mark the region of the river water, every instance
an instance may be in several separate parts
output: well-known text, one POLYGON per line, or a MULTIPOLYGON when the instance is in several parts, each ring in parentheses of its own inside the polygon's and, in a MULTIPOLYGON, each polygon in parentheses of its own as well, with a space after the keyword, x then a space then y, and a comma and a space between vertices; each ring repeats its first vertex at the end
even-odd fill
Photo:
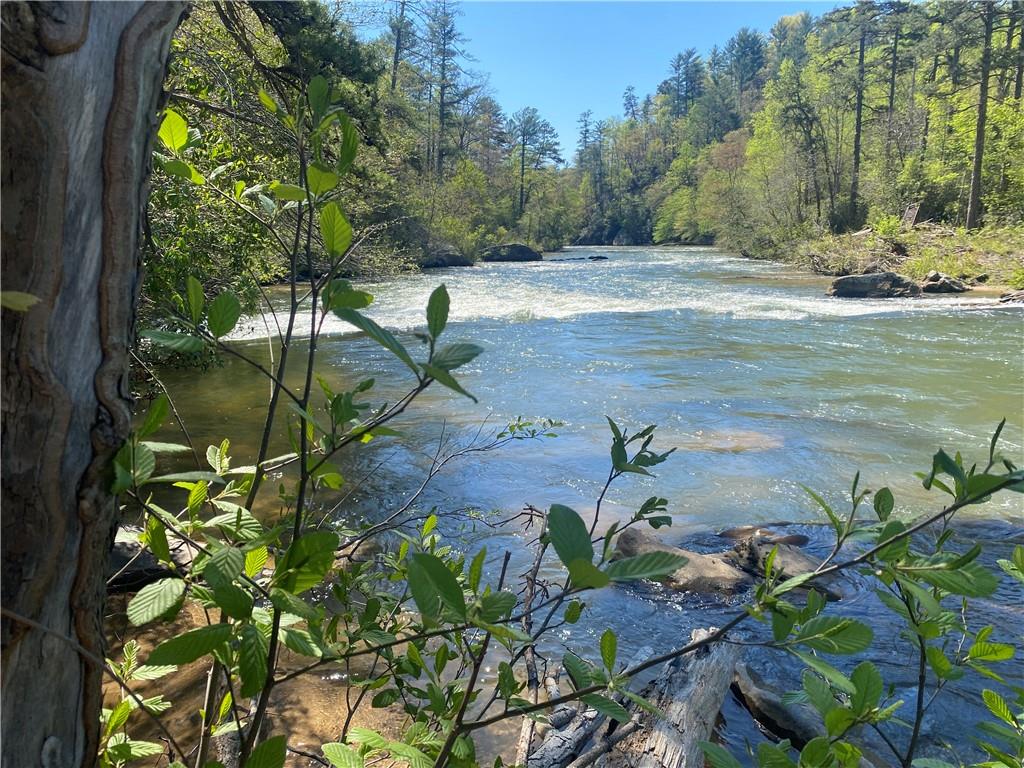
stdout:
MULTIPOLYGON (((442 436, 451 450, 517 417, 558 419, 557 438, 519 443, 456 460, 438 476, 416 506, 421 513, 437 506, 445 533, 470 552, 486 544, 494 562, 506 547, 513 553, 511 573, 522 573, 531 559, 529 533, 512 526, 494 530, 482 521, 505 518, 529 503, 542 508, 561 502, 590 515, 609 467, 607 415, 631 431, 656 423, 655 447, 678 449, 650 478, 625 477, 608 493, 601 524, 626 517, 649 495, 665 496, 674 525, 659 532, 666 541, 711 549, 728 546, 711 534, 726 527, 785 520, 812 534, 812 548, 828 546, 815 525, 822 518, 799 486, 805 483, 841 505, 856 470, 867 487, 891 486, 899 514, 910 516, 937 509, 942 499, 924 491, 913 472, 927 470, 937 447, 981 459, 999 419, 1008 419, 1001 441, 1006 455, 1024 461, 1023 316, 1019 308, 998 307, 992 297, 844 300, 826 297, 827 280, 782 265, 746 260, 709 248, 574 248, 539 263, 499 264, 434 271, 361 286, 377 297, 366 313, 418 350, 412 331, 423 326, 428 293, 443 281, 452 297, 447 340, 473 341, 487 351, 456 374, 479 404, 439 387, 429 389, 395 425, 404 436, 375 440, 340 467, 348 481, 339 508, 324 504, 337 517, 378 519, 418 485, 442 436)), ((163 375, 201 446, 228 436, 240 463, 255 451, 268 382, 231 358, 206 372, 168 371, 163 375)), ((645 586, 598 592, 581 624, 558 631, 548 650, 564 644, 587 651, 607 625, 619 631, 621 654, 645 644, 665 649, 730 606, 696 604, 645 586)), ((338 387, 372 376, 376 401, 395 401, 412 382, 408 370, 379 346, 335 318, 327 319, 318 351, 319 373, 338 387)), ((1009 494, 970 513, 991 522, 979 523, 974 535, 993 540, 991 557, 1006 555, 1007 542, 1022 534, 1022 496, 1009 494)), ((235 342, 241 351, 268 363, 265 320, 253 317, 235 342)), ((851 609, 877 624, 889 622, 874 600, 851 600, 851 609)), ((898 645, 893 641, 879 650, 877 661, 900 666, 898 645)), ((726 740, 741 741, 753 735, 739 727, 726 740)), ((1021 594, 1009 591, 1001 601, 1019 604, 1021 594)))

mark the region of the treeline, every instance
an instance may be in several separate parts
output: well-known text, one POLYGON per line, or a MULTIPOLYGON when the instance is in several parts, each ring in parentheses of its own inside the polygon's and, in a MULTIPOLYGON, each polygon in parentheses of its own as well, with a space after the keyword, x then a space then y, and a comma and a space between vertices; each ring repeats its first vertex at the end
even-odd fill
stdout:
POLYGON ((805 13, 780 19, 767 35, 745 28, 704 56, 691 47, 667 62, 666 78, 646 96, 627 88, 621 116, 600 119, 588 111, 580 117, 578 145, 569 158, 551 125, 532 107, 506 113, 465 51, 456 6, 449 0, 396 0, 377 6, 303 2, 197 3, 176 34, 167 85, 170 105, 200 134, 190 160, 211 181, 197 194, 173 174, 155 174, 146 230, 147 298, 173 294, 189 275, 254 296, 258 286, 288 270, 257 220, 225 198, 225 190, 263 204, 269 216, 287 216, 268 189, 275 181, 299 178, 295 148, 260 99, 261 90, 286 107, 296 86, 321 73, 331 82, 362 147, 336 195, 357 231, 349 269, 366 274, 422 262, 438 251, 472 258, 492 244, 518 240, 549 250, 568 244, 718 243, 754 255, 778 254, 796 240, 857 229, 920 204, 920 218, 968 226, 1020 222, 1024 208, 1024 120, 1021 95, 1024 60, 1024 2, 862 2, 815 19, 805 13))
POLYGON ((902 215, 908 206, 920 204, 919 218, 968 227, 1020 222, 1024 214, 1024 119, 1020 106, 1024 66, 1024 2, 937 2, 920 4, 896 2, 862 2, 815 19, 804 13, 780 19, 766 36, 746 28, 704 58, 691 48, 672 59, 668 76, 651 95, 639 99, 632 87, 624 93, 623 117, 594 122, 590 112, 582 114, 576 164, 586 211, 581 233, 583 243, 716 242, 755 255, 777 254, 793 242, 823 234, 856 230, 866 224, 902 215))
POLYGON ((172 294, 189 274, 202 275, 205 283, 231 285, 253 297, 258 283, 283 275, 289 267, 267 240, 264 227, 225 198, 224 187, 265 205, 267 216, 287 216, 270 189, 275 182, 299 178, 296 149, 261 100, 260 91, 288 109, 295 88, 319 73, 327 78, 357 134, 360 151, 337 196, 357 232, 349 269, 366 274, 420 262, 435 252, 457 252, 474 259, 487 246, 518 239, 551 250, 575 237, 582 210, 579 195, 562 163, 555 130, 535 109, 525 108, 508 115, 490 94, 485 76, 473 72, 457 25, 458 9, 449 1, 400 0, 383 6, 342 6, 303 2, 198 3, 175 35, 167 86, 170 104, 203 139, 187 150, 191 162, 208 180, 197 195, 187 182, 167 174, 155 174, 148 219, 146 297, 172 294), (388 30, 368 43, 354 31, 359 24, 388 30))

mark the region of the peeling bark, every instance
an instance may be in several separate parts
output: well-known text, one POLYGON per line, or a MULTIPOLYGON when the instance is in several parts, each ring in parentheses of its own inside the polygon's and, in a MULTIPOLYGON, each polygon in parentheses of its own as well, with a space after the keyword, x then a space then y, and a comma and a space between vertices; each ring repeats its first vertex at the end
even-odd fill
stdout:
POLYGON ((68 766, 93 764, 96 755, 102 671, 80 655, 73 642, 95 656, 104 656, 101 626, 106 564, 117 513, 108 489, 110 460, 129 432, 131 414, 126 376, 139 273, 138 234, 150 153, 170 39, 184 8, 184 3, 7 3, 3 5, 2 102, 3 117, 2 288, 27 292, 40 299, 27 313, 3 312, 2 487, 3 608, 2 635, 2 766, 68 766), (45 633, 18 621, 20 615, 47 628, 45 633))

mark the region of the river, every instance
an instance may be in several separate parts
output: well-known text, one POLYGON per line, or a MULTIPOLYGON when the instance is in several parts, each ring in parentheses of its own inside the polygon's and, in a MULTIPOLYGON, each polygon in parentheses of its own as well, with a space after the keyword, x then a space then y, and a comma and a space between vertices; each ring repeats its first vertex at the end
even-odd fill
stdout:
MULTIPOLYGON (((377 297, 366 313, 417 349, 412 331, 425 325, 423 312, 429 292, 443 281, 452 297, 447 338, 483 345, 486 353, 456 373, 479 404, 439 387, 430 388, 395 425, 404 436, 374 440, 340 468, 348 481, 337 516, 374 519, 395 505, 420 482, 442 434, 456 447, 517 417, 559 419, 558 438, 518 443, 455 461, 437 477, 416 508, 442 511, 442 530, 471 551, 486 543, 495 559, 503 547, 513 552, 512 573, 522 573, 531 557, 523 531, 490 528, 479 520, 504 518, 530 503, 543 509, 556 502, 591 512, 609 467, 607 415, 630 430, 658 424, 654 447, 678 449, 650 478, 625 477, 609 491, 602 524, 629 516, 648 495, 667 497, 674 526, 660 532, 668 542, 715 548, 713 530, 786 519, 811 532, 819 547, 821 515, 799 486, 806 483, 840 506, 858 469, 867 487, 891 486, 899 514, 913 516, 939 507, 938 493, 926 493, 913 472, 927 470, 937 447, 981 459, 999 419, 1008 418, 1001 442, 1005 453, 1021 464, 1024 441, 1021 308, 998 307, 991 297, 843 300, 826 297, 827 280, 783 265, 746 260, 709 248, 574 248, 541 262, 440 270, 359 286, 377 297), (553 261, 604 255, 604 260, 553 261)), ((201 446, 228 436, 240 463, 255 450, 268 383, 230 357, 207 372, 167 371, 163 376, 201 446)), ((620 632, 620 648, 677 644, 682 633, 708 619, 690 603, 647 587, 605 590, 595 595, 584 622, 553 637, 550 650, 563 643, 587 651, 606 625, 620 632)), ((412 382, 408 370, 381 348, 334 317, 326 321, 318 352, 319 372, 337 386, 373 376, 375 401, 395 401, 412 382)), ((976 529, 1004 557, 1007 539, 1021 536, 1022 496, 1007 494, 970 514, 988 521, 976 529)), ((246 353, 268 362, 265 321, 255 317, 234 343, 246 353)), ((851 610, 884 623, 875 601, 853 600, 851 610)), ((899 666, 897 645, 892 642, 878 651, 878 660, 899 666)), ((753 738, 753 731, 725 727, 730 741, 753 738)))

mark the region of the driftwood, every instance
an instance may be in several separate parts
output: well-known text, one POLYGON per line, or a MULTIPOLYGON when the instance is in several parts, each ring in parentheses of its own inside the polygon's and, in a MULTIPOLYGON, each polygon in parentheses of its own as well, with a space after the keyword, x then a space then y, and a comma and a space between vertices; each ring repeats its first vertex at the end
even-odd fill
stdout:
MULTIPOLYGON (((732 682, 735 668, 742 652, 738 646, 718 643, 669 662, 661 674, 642 691, 641 695, 656 706, 665 717, 644 713, 637 731, 621 742, 607 758, 606 765, 634 768, 700 768, 706 763, 698 742, 707 740, 732 682)), ((714 628, 694 630, 690 638, 694 641, 704 639, 714 632, 714 628)))
MULTIPOLYGON (((655 706, 662 717, 643 710, 623 697, 617 699, 631 714, 630 720, 622 723, 611 721, 587 706, 577 710, 567 723, 562 722, 563 710, 552 712, 552 727, 530 757, 527 768, 587 768, 592 765, 614 768, 697 768, 705 765, 699 742, 708 738, 732 682, 736 665, 741 655, 739 646, 716 644, 666 664, 659 676, 644 688, 641 695, 655 706)), ((694 630, 691 640, 704 639, 714 632, 714 628, 694 630)), ((643 649, 641 657, 649 655, 650 649, 643 649)))

